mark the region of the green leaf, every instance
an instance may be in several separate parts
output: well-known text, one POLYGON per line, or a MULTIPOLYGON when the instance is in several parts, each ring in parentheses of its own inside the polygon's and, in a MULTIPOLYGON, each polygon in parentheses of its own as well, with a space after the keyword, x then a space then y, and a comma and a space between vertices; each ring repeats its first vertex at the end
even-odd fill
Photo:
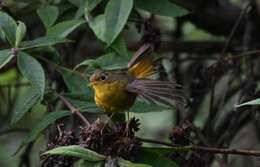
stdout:
POLYGON ((188 14, 188 11, 185 9, 173 3, 172 3, 168 0, 159 0, 161 1, 155 0, 135 0, 135 5, 139 8, 146 10, 154 14, 165 16, 173 17, 173 18, 181 16, 188 14))
POLYGON ((73 145, 69 146, 63 146, 55 148, 44 153, 44 154, 57 155, 69 156, 81 158, 85 160, 92 161, 102 161, 106 159, 106 157, 93 151, 82 147, 78 145, 73 145))
POLYGON ((117 162, 120 167, 153 167, 150 165, 138 163, 134 163, 130 161, 122 159, 123 158, 117 158, 117 162))
POLYGON ((105 9, 105 23, 106 27, 105 32, 105 40, 108 45, 109 46, 117 37, 120 33, 124 27, 126 23, 131 11, 133 7, 133 0, 109 0, 109 1, 105 9))
POLYGON ((106 24, 105 23, 105 16, 106 15, 102 14, 95 17, 95 18, 89 21, 89 25, 90 27, 97 37, 99 39, 104 42, 105 42, 105 28, 104 28, 106 24))
POLYGON ((20 44, 26 33, 26 26, 23 22, 19 21, 18 22, 18 26, 16 30, 16 36, 15 47, 18 47, 20 44))
POLYGON ((137 159, 137 162, 148 164, 152 166, 158 167, 156 166, 165 167, 178 167, 178 165, 173 161, 167 158, 163 157, 160 156, 160 155, 153 152, 148 151, 144 150, 142 150, 139 155, 137 159))
MULTIPOLYGON (((105 27, 105 16, 106 15, 102 14, 89 21, 89 25, 90 27, 97 37, 97 38, 106 43, 105 34, 105 29, 102 27, 105 27)), ((119 35, 114 41, 111 45, 110 47, 116 52, 120 55, 124 56, 128 54, 126 44, 122 36, 123 35, 119 35)))
POLYGON ((91 68, 100 68, 108 70, 116 69, 124 67, 126 67, 126 65, 128 61, 129 60, 125 58, 116 54, 113 52, 111 52, 99 57, 96 59, 88 59, 84 61, 77 65, 74 69, 75 69, 81 66, 89 66, 91 68))
POLYGON ((33 127, 30 132, 25 138, 22 143, 23 145, 35 140, 43 130, 49 126, 49 125, 53 123, 57 120, 61 118, 72 114, 71 113, 70 111, 56 111, 54 112, 49 113, 46 115, 34 126, 33 127))
POLYGON ((47 36, 55 37, 64 38, 78 27, 84 23, 86 22, 83 20, 70 20, 68 21, 64 21, 59 23, 48 29, 47 34, 47 36))
POLYGON ((9 49, 5 49, 7 50, 0 50, 0 69, 4 66, 9 62, 10 62, 10 60, 14 57, 13 53, 12 55, 9 49))
POLYGON ((77 74, 73 71, 68 69, 62 68, 63 69, 58 69, 58 70, 62 76, 64 80, 66 85, 71 92, 75 93, 79 93, 88 95, 91 92, 88 86, 88 81, 84 78, 78 74, 77 74))
POLYGON ((16 31, 17 27, 16 23, 13 19, 12 17, 11 17, 7 14, 1 11, 0 12, 0 28, 5 35, 5 36, 11 45, 12 46, 14 47, 15 45, 16 31))
POLYGON ((18 65, 19 69, 24 77, 28 79, 33 86, 34 87, 38 90, 41 96, 42 97, 43 97, 45 88, 45 78, 44 71, 41 65, 36 59, 24 52, 19 52, 18 59, 18 65))
POLYGON ((29 87, 26 92, 20 96, 18 98, 14 107, 13 115, 12 116, 11 122, 12 126, 14 124, 22 118, 29 109, 33 107, 35 103, 39 100, 40 96, 41 96, 38 90, 34 87, 29 87))
POLYGON ((155 104, 151 104, 148 102, 137 100, 136 100, 132 108, 130 108, 130 111, 135 113, 139 113, 154 112, 158 112, 167 110, 171 110, 173 109, 166 106, 162 106, 155 104))
POLYGON ((86 96, 82 98, 82 95, 84 94, 79 94, 79 97, 74 96, 74 97, 67 95, 66 96, 67 100, 71 103, 77 108, 80 109, 81 112, 96 113, 102 113, 102 112, 96 105, 94 101, 94 97, 92 92, 91 95, 91 96, 86 97, 86 96))
POLYGON ((74 17, 76 19, 78 19, 84 15, 85 6, 86 2, 86 0, 67 0, 70 2, 78 8, 74 17))
POLYGON ((47 29, 54 25, 54 24, 58 17, 59 13, 59 11, 57 7, 56 6, 48 5, 47 6, 43 6, 38 9, 37 12, 45 27, 47 29))
POLYGON ((72 41, 65 38, 50 37, 44 36, 46 37, 40 37, 34 40, 30 41, 26 41, 21 43, 21 49, 27 49, 39 47, 51 46, 56 44, 61 43, 71 42, 72 41))
POLYGON ((82 66, 86 66, 96 69, 101 68, 98 62, 96 61, 98 60, 92 59, 88 59, 75 66, 74 70, 75 70, 80 67, 82 66))
POLYGON ((103 0, 86 0, 85 7, 85 12, 90 12, 103 0))
POLYGON ((237 108, 242 106, 253 105, 260 105, 260 98, 259 98, 252 100, 241 104, 234 106, 237 108))
POLYGON ((76 20, 80 18, 84 15, 84 5, 85 7, 84 3, 84 1, 82 5, 82 6, 79 7, 74 17, 75 20, 76 18, 76 20))
POLYGON ((78 7, 80 7, 80 6, 84 0, 68 0, 70 3, 78 7))
POLYGON ((98 161, 92 162, 94 161, 87 161, 82 159, 78 161, 74 164, 74 166, 72 167, 104 167, 104 161, 98 161))
POLYGON ((116 39, 111 45, 110 47, 118 54, 122 56, 126 57, 128 56, 128 52, 125 40, 123 39, 122 35, 119 35, 116 39))
POLYGON ((3 42, 7 42, 6 41, 5 35, 2 29, 0 27, 0 38, 3 42))

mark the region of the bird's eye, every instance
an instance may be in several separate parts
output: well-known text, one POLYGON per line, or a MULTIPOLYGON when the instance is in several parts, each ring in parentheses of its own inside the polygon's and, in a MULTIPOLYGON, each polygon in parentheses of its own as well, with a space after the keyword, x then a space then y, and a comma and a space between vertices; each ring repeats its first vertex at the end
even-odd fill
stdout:
POLYGON ((106 73, 102 73, 100 77, 100 80, 104 81, 105 80, 106 80, 108 76, 107 75, 106 73))

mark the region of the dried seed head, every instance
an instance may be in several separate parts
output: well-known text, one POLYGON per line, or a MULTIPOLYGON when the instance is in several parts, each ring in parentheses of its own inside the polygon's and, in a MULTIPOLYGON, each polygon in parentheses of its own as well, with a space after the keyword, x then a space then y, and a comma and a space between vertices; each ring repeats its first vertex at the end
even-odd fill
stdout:
POLYGON ((98 119, 97 121, 96 121, 88 127, 86 128, 82 128, 80 129, 79 144, 84 147, 87 148, 94 150, 100 153, 103 151, 100 151, 104 148, 102 148, 104 141, 105 137, 107 136, 109 131, 108 126, 104 126, 106 125, 98 119))
POLYGON ((177 127, 173 128, 169 136, 169 137, 173 144, 184 146, 189 145, 191 140, 190 138, 191 132, 191 126, 190 128, 189 124, 184 123, 181 127, 177 127))
MULTIPOLYGON (((50 150, 57 147, 62 146, 72 145, 77 143, 78 142, 78 138, 76 137, 74 132, 70 130, 66 131, 67 130, 61 130, 59 134, 56 136, 55 136, 53 140, 49 141, 49 142, 47 145, 47 150, 50 150)), ((42 161, 42 167, 51 167, 49 166, 56 167, 71 167, 73 164, 77 159, 78 158, 70 157, 66 157, 58 155, 44 155, 40 157, 42 161)))
POLYGON ((84 147, 87 148, 91 149, 99 153, 109 156, 119 156, 128 159, 134 159, 141 146, 141 142, 135 136, 135 132, 139 130, 139 125, 140 125, 137 119, 133 118, 134 119, 131 119, 129 123, 122 123, 115 125, 115 129, 111 129, 103 123, 98 120, 89 127, 87 128, 82 128, 81 127, 79 144, 84 147))

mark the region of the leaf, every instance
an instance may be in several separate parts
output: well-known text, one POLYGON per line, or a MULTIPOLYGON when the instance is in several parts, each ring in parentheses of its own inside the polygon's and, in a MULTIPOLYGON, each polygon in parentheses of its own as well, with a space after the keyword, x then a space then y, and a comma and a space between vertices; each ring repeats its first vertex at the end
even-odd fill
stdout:
POLYGON ((109 1, 105 9, 105 23, 106 27, 105 32, 105 40, 108 46, 115 40, 122 30, 127 21, 128 18, 133 7, 133 0, 109 0, 109 1))
POLYGON ((93 151, 82 147, 78 145, 72 145, 68 146, 61 146, 48 151, 43 154, 58 155, 69 156, 81 158, 85 160, 92 161, 102 161, 106 159, 106 157, 93 151))
POLYGON ((59 13, 59 11, 57 7, 56 6, 48 5, 47 6, 43 6, 41 7, 37 10, 37 14, 38 14, 46 29, 47 29, 54 25, 54 24, 58 17, 59 13))
POLYGON ((90 12, 103 0, 86 0, 85 7, 85 12, 90 12))
POLYGON ((126 45, 126 43, 122 36, 123 35, 119 35, 116 39, 111 45, 110 47, 118 54, 122 56, 127 57, 128 55, 128 51, 126 45))
POLYGON ((167 158, 161 157, 160 155, 153 152, 148 151, 144 150, 141 150, 141 151, 137 159, 137 162, 148 164, 152 166, 169 167, 178 167, 178 165, 173 161, 167 158))
POLYGON ((99 57, 96 59, 88 59, 84 61, 77 65, 74 69, 75 69, 81 66, 88 66, 92 68, 100 68, 108 70, 116 69, 124 67, 126 67, 126 65, 128 61, 129 60, 125 58, 116 54, 113 52, 111 52, 99 57))
POLYGON ((65 68, 61 68, 63 69, 58 69, 58 70, 62 76, 64 80, 66 85, 71 92, 76 93, 86 94, 86 95, 90 94, 90 90, 88 86, 88 81, 84 78, 78 74, 75 73, 75 72, 65 68))
POLYGON ((76 97, 66 96, 68 101, 71 103, 82 112, 95 113, 103 113, 96 105, 94 101, 93 93, 90 94, 93 96, 89 97, 86 98, 86 96, 84 99, 79 97, 79 98, 76 97))
POLYGON ((5 49, 7 50, 0 50, 0 69, 4 66, 9 62, 10 62, 10 60, 14 57, 13 53, 12 55, 9 49, 5 49))
POLYGON ((76 20, 80 18, 84 15, 84 9, 85 3, 83 0, 83 3, 78 9, 74 17, 75 20, 76 18, 76 20))
POLYGON ((38 90, 34 87, 29 87, 26 92, 20 96, 18 98, 14 107, 13 116, 12 114, 11 122, 12 126, 14 124, 22 118, 29 109, 33 107, 35 103, 39 100, 40 96, 41 96, 38 90))
POLYGON ((67 20, 69 21, 64 21, 59 23, 48 29, 47 34, 47 36, 51 37, 55 37, 64 38, 78 27, 84 23, 86 22, 83 20, 67 20))
POLYGON ((67 0, 78 8, 78 11, 77 9, 76 13, 74 17, 76 19, 78 19, 84 15, 85 5, 87 1, 85 0, 67 0))
POLYGON ((103 0, 87 0, 85 3, 84 8, 85 18, 87 22, 91 21, 92 19, 91 11, 103 0))
POLYGON ((92 162, 94 161, 87 161, 82 159, 80 160, 73 164, 75 165, 72 167, 104 167, 104 161, 98 161, 92 162))
POLYGON ((161 1, 155 0, 135 0, 135 5, 139 8, 146 10, 154 14, 165 16, 173 17, 173 18, 182 16, 188 14, 188 11, 185 9, 173 3, 168 0, 159 0, 161 1))
POLYGON ((71 112, 69 111, 57 111, 49 113, 46 115, 34 126, 33 127, 30 132, 25 138, 22 143, 23 145, 35 140, 41 132, 51 124, 53 123, 60 118, 70 115, 71 115, 71 112))
MULTIPOLYGON (((102 14, 89 21, 89 25, 93 32, 94 32, 98 39, 106 43, 105 34, 105 29, 102 27, 105 27, 105 16, 106 15, 102 14)), ((116 52, 120 55, 124 56, 127 55, 128 52, 127 51, 126 44, 122 36, 123 35, 121 35, 117 37, 111 45, 110 47, 116 52)))
POLYGON ((130 161, 122 159, 123 158, 117 158, 117 162, 120 167, 153 167, 150 165, 138 163, 134 163, 130 161))
POLYGON ((44 71, 41 65, 36 59, 24 52, 19 52, 18 57, 18 65, 19 69, 24 77, 28 79, 33 86, 33 87, 37 88, 37 91, 39 91, 41 97, 43 97, 45 88, 45 78, 44 71))
POLYGON ((80 6, 84 0, 68 0, 70 3, 78 7, 80 7, 80 6))
POLYGON ((32 48, 39 47, 51 46, 56 44, 61 43, 71 42, 72 41, 65 38, 50 37, 44 36, 46 37, 40 37, 34 40, 30 41, 26 41, 21 43, 21 49, 28 49, 32 48))
POLYGON ((6 41, 5 35, 2 29, 0 27, 0 38, 3 42, 7 42, 6 41))
POLYGON ((0 12, 0 29, 2 30, 5 35, 5 36, 11 45, 12 46, 14 47, 15 45, 16 31, 17 27, 16 23, 13 19, 12 17, 11 17, 7 14, 1 11, 0 12))
POLYGON ((94 19, 89 21, 89 25, 90 27, 97 37, 99 39, 104 42, 105 42, 105 29, 104 27, 106 26, 105 21, 105 15, 103 14, 96 16, 94 19))
POLYGON ((15 47, 18 47, 20 44, 26 33, 26 26, 23 22, 19 21, 18 22, 18 26, 16 30, 16 36, 15 47))
POLYGON ((260 98, 258 98, 253 100, 240 104, 235 106, 236 108, 249 105, 260 105, 260 98))
POLYGON ((96 69, 101 68, 97 61, 94 59, 88 59, 75 66, 74 70, 76 70, 78 68, 82 66, 86 66, 96 69))
POLYGON ((132 108, 130 108, 130 111, 135 113, 139 113, 154 112, 158 112, 168 110, 174 110, 171 108, 169 108, 165 106, 155 105, 157 104, 151 104, 147 102, 138 100, 136 100, 132 108))

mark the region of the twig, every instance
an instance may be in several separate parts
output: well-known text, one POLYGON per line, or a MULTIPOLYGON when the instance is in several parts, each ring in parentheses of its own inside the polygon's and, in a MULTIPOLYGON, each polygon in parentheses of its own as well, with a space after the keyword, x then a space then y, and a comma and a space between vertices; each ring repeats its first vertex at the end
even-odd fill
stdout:
POLYGON ((67 70, 71 72, 72 73, 76 74, 81 77, 85 79, 85 76, 83 75, 86 75, 77 71, 66 68, 55 63, 43 57, 38 57, 39 59, 53 66, 55 69, 55 70, 59 71, 57 69, 67 70))
POLYGON ((142 142, 158 144, 171 147, 172 148, 177 151, 182 152, 192 151, 205 152, 213 154, 223 154, 225 155, 230 154, 237 155, 254 156, 260 156, 260 151, 254 150, 237 149, 221 148, 209 147, 193 145, 187 146, 177 146, 170 143, 160 141, 149 139, 139 138, 138 136, 138 139, 142 141, 142 142))
POLYGON ((86 126, 90 126, 90 124, 88 120, 81 114, 80 110, 75 107, 66 99, 62 96, 58 94, 56 95, 59 97, 66 107, 68 107, 68 108, 72 113, 77 115, 86 125, 86 126))
POLYGON ((224 47, 220 56, 220 59, 222 59, 226 51, 227 50, 230 43, 240 23, 245 14, 246 14, 247 10, 250 6, 251 2, 248 2, 245 6, 241 12, 234 25, 228 37, 224 47))

